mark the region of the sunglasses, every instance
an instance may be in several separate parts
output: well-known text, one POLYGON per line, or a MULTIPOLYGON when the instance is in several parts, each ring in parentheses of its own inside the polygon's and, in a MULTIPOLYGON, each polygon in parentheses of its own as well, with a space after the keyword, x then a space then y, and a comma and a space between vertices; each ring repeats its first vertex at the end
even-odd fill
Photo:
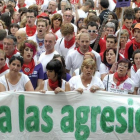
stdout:
POLYGON ((94 33, 98 32, 96 31, 98 30, 88 30, 89 33, 93 32, 94 33))
POLYGON ((61 19, 55 18, 57 19, 53 19, 56 20, 61 21, 61 19))
POLYGON ((67 8, 64 10, 73 10, 71 8, 67 8))

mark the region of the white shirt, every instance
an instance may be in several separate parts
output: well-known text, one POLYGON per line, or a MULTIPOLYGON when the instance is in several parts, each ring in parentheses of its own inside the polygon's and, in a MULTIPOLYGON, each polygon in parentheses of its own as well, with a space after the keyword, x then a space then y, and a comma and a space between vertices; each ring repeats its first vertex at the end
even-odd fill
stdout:
POLYGON ((56 54, 60 54, 56 51, 52 52, 54 53, 48 54, 46 55, 45 53, 47 52, 43 52, 40 56, 39 59, 40 64, 41 63, 43 67, 43 71, 46 72, 46 66, 48 63, 49 61, 50 63, 50 59, 51 61, 55 53, 56 54))
POLYGON ((6 70, 0 74, 0 78, 1 77, 9 72, 9 69, 6 70))
POLYGON ((109 74, 109 78, 108 75, 105 76, 103 80, 103 83, 107 91, 115 93, 125 94, 132 93, 134 92, 134 88, 135 86, 133 81, 131 78, 127 78, 123 83, 121 83, 118 87, 115 82, 114 84, 113 78, 114 74, 109 74), (107 88, 107 84, 108 82, 108 86, 107 88))
POLYGON ((103 63, 101 63, 100 66, 99 70, 100 74, 104 74, 109 73, 109 68, 103 63))
POLYGON ((79 9, 78 8, 78 12, 79 18, 87 18, 87 12, 86 14, 83 10, 79 9))

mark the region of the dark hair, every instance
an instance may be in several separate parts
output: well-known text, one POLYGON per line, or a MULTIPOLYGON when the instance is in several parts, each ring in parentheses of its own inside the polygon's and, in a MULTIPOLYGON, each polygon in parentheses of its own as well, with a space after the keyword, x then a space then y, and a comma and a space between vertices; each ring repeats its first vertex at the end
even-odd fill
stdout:
POLYGON ((9 3, 6 7, 7 10, 8 8, 11 15, 11 17, 13 17, 14 11, 14 9, 12 5, 10 4, 9 3))
POLYGON ((140 8, 139 7, 135 7, 137 8, 134 8, 134 12, 137 13, 139 10, 140 12, 140 8))
POLYGON ((98 26, 96 22, 89 22, 87 26, 88 29, 88 26, 92 26, 90 27, 96 26, 97 31, 98 30, 98 26))
POLYGON ((78 21, 82 21, 80 20, 84 21, 84 18, 80 18, 78 19, 76 24, 78 29, 79 29, 78 23, 80 22, 78 21))
POLYGON ((51 60, 48 64, 47 63, 46 70, 53 70, 56 72, 54 73, 58 75, 57 76, 58 80, 57 78, 58 81, 58 86, 61 87, 62 85, 62 80, 61 82, 62 78, 63 69, 62 64, 59 60, 55 59, 51 60))
POLYGON ((134 20, 134 15, 130 14, 125 14, 123 18, 124 20, 128 19, 129 20, 134 20))
POLYGON ((89 0, 85 1, 90 3, 90 8, 93 9, 94 8, 94 4, 93 0, 89 0))
POLYGON ((34 13, 35 18, 37 16, 37 12, 36 11, 32 9, 28 9, 27 12, 28 13, 34 13))
POLYGON ((12 23, 9 28, 9 34, 11 34, 11 33, 10 29, 14 27, 18 28, 19 30, 20 26, 16 23, 12 23))
POLYGON ((5 12, 7 13, 3 13, 1 16, 1 20, 3 20, 4 21, 7 28, 9 29, 9 28, 11 24, 11 17, 9 12, 5 12))
POLYGON ((121 63, 125 63, 128 64, 128 71, 131 67, 131 63, 129 59, 123 58, 119 60, 117 66, 118 69, 118 65, 121 63))
POLYGON ((65 61, 63 57, 64 56, 62 56, 58 54, 54 54, 53 59, 55 59, 60 58, 62 63, 63 69, 62 79, 66 80, 66 68, 65 61))
POLYGON ((110 38, 114 39, 115 43, 117 43, 117 37, 113 35, 109 35, 106 37, 106 41, 109 37, 110 38))
POLYGON ((8 39, 12 39, 14 43, 15 46, 17 44, 17 40, 15 36, 11 34, 11 35, 6 36, 5 38, 8 39))
POLYGON ((112 18, 118 20, 117 16, 114 12, 110 11, 108 15, 112 15, 114 17, 112 18))
POLYGON ((140 53, 140 49, 136 49, 133 53, 132 56, 133 62, 134 64, 134 58, 137 53, 140 53))
POLYGON ((23 12, 27 13, 28 9, 26 7, 23 7, 19 8, 18 12, 20 13, 23 12))
POLYGON ((0 41, 2 41, 7 35, 7 33, 5 29, 0 29, 0 41))
POLYGON ((23 58, 23 57, 19 55, 17 56, 18 55, 13 55, 9 61, 9 65, 15 60, 19 60, 21 64, 21 68, 23 65, 23 61, 24 63, 23 58))
POLYGON ((109 1, 107 0, 100 0, 100 5, 104 8, 108 8, 109 6, 109 1))
MULTIPOLYGON (((106 59, 106 53, 110 51, 110 50, 114 50, 113 51, 115 54, 115 56, 117 52, 116 48, 107 48, 103 54, 103 61, 102 61, 106 66, 108 63, 106 59)), ((120 56, 118 52, 118 55, 117 62, 120 58, 120 56)))

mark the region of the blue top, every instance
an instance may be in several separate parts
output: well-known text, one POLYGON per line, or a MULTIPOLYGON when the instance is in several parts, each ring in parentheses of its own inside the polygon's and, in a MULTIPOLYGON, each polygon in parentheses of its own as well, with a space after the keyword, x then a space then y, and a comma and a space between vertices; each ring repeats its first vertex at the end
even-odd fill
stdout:
MULTIPOLYGON (((41 63, 39 63, 39 64, 35 66, 33 73, 28 75, 29 79, 30 79, 32 84, 35 90, 37 86, 38 79, 44 79, 44 77, 43 68, 41 63)), ((21 72, 23 72, 22 69, 21 72)))

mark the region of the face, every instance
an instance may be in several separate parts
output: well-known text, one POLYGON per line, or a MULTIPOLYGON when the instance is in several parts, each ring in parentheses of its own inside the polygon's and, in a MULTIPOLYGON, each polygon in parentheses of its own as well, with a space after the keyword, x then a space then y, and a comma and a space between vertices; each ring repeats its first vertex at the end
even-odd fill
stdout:
POLYGON ((115 42, 113 38, 107 38, 106 43, 106 48, 113 48, 111 47, 115 48, 116 46, 115 42))
POLYGON ((21 4, 19 5, 24 4, 25 0, 18 0, 18 3, 21 4))
POLYGON ((34 12, 31 13, 27 12, 27 22, 28 26, 33 26, 35 22, 35 18, 36 19, 34 15, 34 12))
POLYGON ((114 33, 114 29, 112 28, 106 28, 105 31, 105 35, 108 36, 109 35, 113 35, 114 33))
POLYGON ((65 24, 66 23, 70 23, 72 19, 72 15, 71 11, 66 11, 67 12, 64 12, 63 16, 65 24))
POLYGON ((4 11, 3 10, 3 6, 0 2, 0 12, 4 11))
POLYGON ((83 24, 83 20, 82 19, 78 21, 78 27, 81 28, 83 24))
POLYGON ((94 70, 93 66, 89 65, 85 66, 84 65, 82 72, 84 76, 88 77, 92 77, 93 74, 95 70, 94 70))
POLYGON ((133 20, 131 18, 130 20, 126 19, 124 21, 124 25, 129 29, 130 29, 133 23, 133 20))
POLYGON ((21 20, 22 21, 25 17, 26 19, 26 15, 27 15, 25 12, 23 15, 22 13, 21 20))
POLYGON ((64 37, 64 38, 66 41, 70 41, 73 37, 73 34, 69 34, 64 37))
POLYGON ((13 52, 15 48, 14 41, 11 39, 6 39, 6 37, 3 41, 3 49, 7 56, 8 55, 12 55, 13 52))
POLYGON ((124 62, 120 63, 119 62, 117 70, 118 74, 122 74, 120 75, 125 76, 127 74, 128 70, 128 63, 122 63, 124 62))
POLYGON ((110 49, 109 52, 106 52, 106 60, 108 64, 113 65, 111 64, 115 63, 115 60, 116 56, 113 50, 110 49))
POLYGON ((135 18, 138 19, 140 18, 140 10, 138 11, 137 12, 136 14, 135 12, 135 18))
POLYGON ((15 2, 9 1, 8 4, 13 5, 11 6, 15 7, 15 2))
POLYGON ((56 2, 54 1, 50 1, 49 4, 48 9, 50 12, 54 12, 56 9, 56 2))
POLYGON ((135 29, 134 32, 134 36, 136 41, 139 42, 140 42, 140 29, 135 29))
POLYGON ((65 10, 66 2, 61 2, 61 10, 64 11, 65 10))
POLYGON ((10 30, 12 35, 16 35, 15 34, 19 29, 16 27, 11 27, 10 30))
POLYGON ((82 33, 88 33, 87 29, 84 29, 84 28, 80 30, 79 33, 79 34, 82 33))
POLYGON ((0 23, 0 29, 3 29, 3 26, 1 22, 0 23))
POLYGON ((122 44, 126 44, 128 39, 127 36, 128 35, 121 35, 120 40, 121 45, 122 44))
POLYGON ((135 66, 140 66, 140 53, 136 53, 134 57, 134 63, 137 65, 135 66))
POLYGON ((15 35, 16 39, 17 39, 17 43, 20 43, 26 40, 26 35, 24 33, 17 31, 15 35))
POLYGON ((50 34, 46 34, 48 35, 45 35, 44 43, 46 51, 48 52, 53 50, 54 48, 55 43, 55 39, 54 35, 50 34))
POLYGON ((54 70, 47 70, 47 73, 48 79, 54 80, 57 79, 57 75, 56 75, 54 70))
POLYGON ((83 52, 87 52, 89 48, 90 42, 89 36, 83 36, 83 34, 80 38, 79 42, 80 46, 80 48, 83 52))
POLYGON ((108 19, 110 20, 114 18, 113 17, 112 15, 108 15, 108 19))
POLYGON ((3 54, 1 52, 0 54, 0 70, 5 64, 5 59, 3 54))
POLYGON ((19 16, 20 16, 19 12, 16 11, 13 17, 14 19, 18 21, 19 20, 19 16))
POLYGON ((60 27, 61 21, 62 21, 61 18, 55 18, 57 19, 53 19, 53 26, 56 27, 60 27))
POLYGON ((88 32, 90 35, 90 39, 92 40, 96 38, 97 36, 98 31, 97 30, 96 26, 91 27, 93 26, 88 26, 88 32))
POLYGON ((29 48, 30 47, 25 47, 24 51, 24 55, 23 56, 24 60, 31 60, 33 57, 33 49, 29 48))
POLYGON ((45 22, 38 22, 37 27, 37 29, 38 35, 43 36, 44 36, 47 30, 47 28, 45 22))
POLYGON ((10 63, 12 64, 9 64, 10 73, 11 72, 15 72, 13 73, 18 72, 21 70, 21 62, 19 60, 15 60, 10 63))

